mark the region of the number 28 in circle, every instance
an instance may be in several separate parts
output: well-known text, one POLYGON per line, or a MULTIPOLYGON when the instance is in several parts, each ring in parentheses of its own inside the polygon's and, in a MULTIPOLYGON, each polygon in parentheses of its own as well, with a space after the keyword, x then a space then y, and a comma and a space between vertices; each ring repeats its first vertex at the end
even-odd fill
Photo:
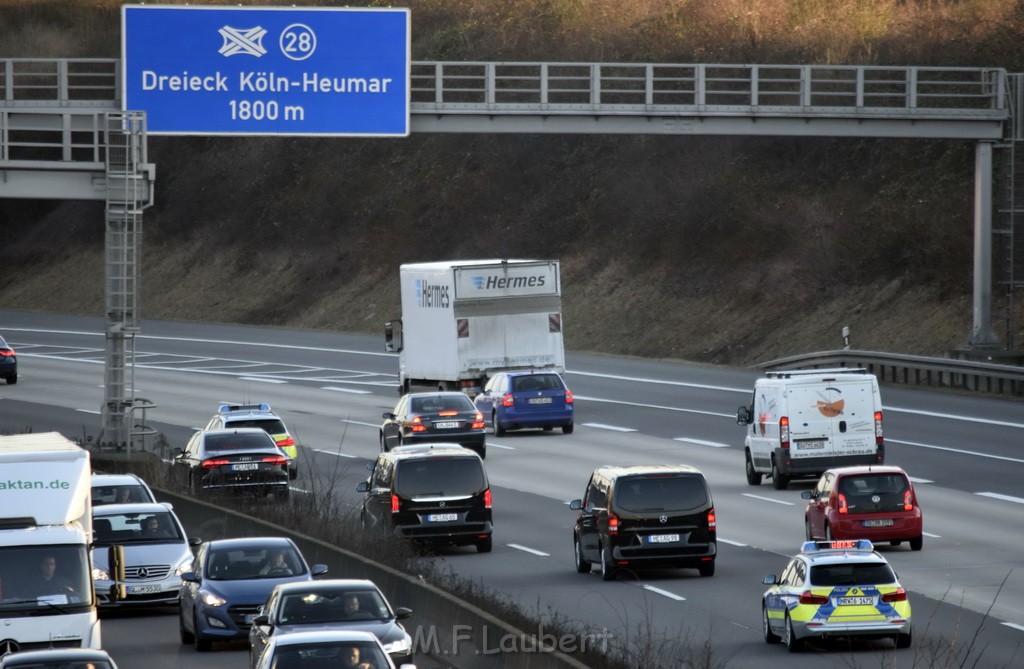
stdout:
POLYGON ((283 54, 291 60, 299 61, 307 59, 316 51, 316 36, 312 29, 305 25, 296 23, 288 26, 282 32, 280 38, 280 47, 283 54))

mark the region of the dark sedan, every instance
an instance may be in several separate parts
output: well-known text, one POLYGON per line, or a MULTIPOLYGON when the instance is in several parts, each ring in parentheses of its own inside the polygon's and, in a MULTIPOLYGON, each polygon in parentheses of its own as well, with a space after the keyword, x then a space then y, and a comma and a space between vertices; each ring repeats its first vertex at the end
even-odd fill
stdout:
POLYGON ((367 631, 376 636, 397 667, 412 662, 412 641, 410 636, 398 621, 409 617, 413 611, 406 608, 392 609, 384 596, 372 581, 363 579, 333 579, 327 580, 283 584, 276 587, 253 622, 250 632, 250 667, 255 668, 258 658, 271 638, 294 632, 331 629, 367 631))
POLYGON ((255 537, 204 542, 198 549, 192 570, 182 574, 182 584, 179 599, 179 625, 180 639, 183 644, 194 644, 197 651, 209 651, 213 642, 247 639, 252 621, 275 587, 284 583, 310 580, 327 572, 327 565, 317 564, 310 567, 295 544, 289 539, 281 537, 255 537))
POLYGON ((289 497, 289 460, 266 431, 258 428, 241 428, 195 432, 184 449, 171 450, 170 480, 176 485, 187 489, 197 497, 216 491, 250 492, 261 495, 270 494, 283 501, 289 497))
POLYGON ((379 435, 381 450, 386 452, 397 446, 436 442, 455 443, 475 451, 483 458, 486 454, 485 437, 485 423, 482 415, 467 396, 459 392, 431 392, 427 393, 411 393, 402 396, 392 411, 384 413, 379 435))
POLYGON ((0 377, 4 377, 8 384, 16 384, 18 379, 17 358, 14 349, 6 343, 4 339, 0 336, 0 377))

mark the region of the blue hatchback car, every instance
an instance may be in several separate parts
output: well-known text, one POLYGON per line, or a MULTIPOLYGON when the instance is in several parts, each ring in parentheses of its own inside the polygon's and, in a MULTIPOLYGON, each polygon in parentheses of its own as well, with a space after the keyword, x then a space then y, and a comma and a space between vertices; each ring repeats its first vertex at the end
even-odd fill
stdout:
POLYGON ((309 566, 291 539, 280 537, 259 537, 210 541, 202 543, 197 550, 193 570, 182 574, 182 585, 179 598, 179 631, 182 644, 194 644, 197 651, 209 651, 214 641, 247 640, 253 619, 277 584, 310 580, 327 572, 327 566, 320 564, 309 566))
POLYGON ((573 394, 568 388, 559 374, 548 371, 524 371, 520 372, 500 372, 490 378, 483 391, 475 399, 476 408, 491 424, 495 436, 502 436, 506 431, 524 428, 542 428, 547 431, 559 426, 564 434, 573 433, 573 394))

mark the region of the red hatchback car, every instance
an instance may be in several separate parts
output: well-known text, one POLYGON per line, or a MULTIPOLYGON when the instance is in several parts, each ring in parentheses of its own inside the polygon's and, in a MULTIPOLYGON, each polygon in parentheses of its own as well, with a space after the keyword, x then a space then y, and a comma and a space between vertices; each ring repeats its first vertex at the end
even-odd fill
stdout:
POLYGON ((888 541, 893 547, 907 541, 914 552, 923 548, 923 524, 922 513, 912 483, 904 470, 895 466, 851 466, 831 469, 823 473, 813 491, 804 491, 800 497, 809 500, 805 512, 806 540, 868 539, 874 542, 888 541))

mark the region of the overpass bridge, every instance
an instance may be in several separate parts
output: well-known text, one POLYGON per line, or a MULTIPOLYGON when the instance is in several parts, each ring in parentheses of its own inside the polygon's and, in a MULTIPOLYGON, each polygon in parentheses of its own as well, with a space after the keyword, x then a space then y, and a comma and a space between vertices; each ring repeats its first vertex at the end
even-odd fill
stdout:
MULTIPOLYGON (((1024 76, 996 68, 804 65, 523 62, 412 62, 410 87, 411 133, 543 133, 774 136, 967 140, 975 142, 973 323, 967 346, 981 350, 998 348, 1000 342, 992 326, 993 239, 1001 256, 998 283, 1007 289, 1007 299, 1024 284, 1024 211, 1024 76), (994 150, 1001 149, 1003 161, 997 207, 993 203, 994 150)), ((145 113, 123 109, 120 59, 13 59, 0 59, 0 198, 100 200, 106 202, 106 299, 107 345, 103 436, 114 446, 131 445, 129 426, 134 410, 145 409, 131 395, 127 373, 131 368, 133 336, 140 328, 138 305, 143 210, 153 202, 155 167, 148 161, 145 113)))

